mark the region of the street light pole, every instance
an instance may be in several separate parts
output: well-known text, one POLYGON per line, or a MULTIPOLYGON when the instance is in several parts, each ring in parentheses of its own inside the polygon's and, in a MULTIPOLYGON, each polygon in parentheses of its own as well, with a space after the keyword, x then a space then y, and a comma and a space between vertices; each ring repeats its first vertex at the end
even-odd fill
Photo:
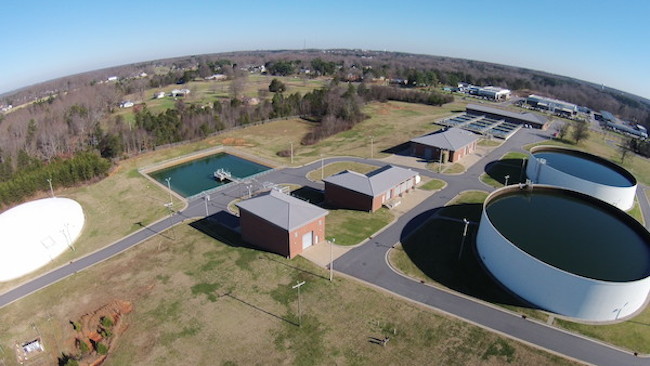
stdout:
POLYGON ((173 205, 172 200, 172 196, 170 184, 171 177, 169 177, 165 178, 166 181, 168 186, 169 196, 169 207, 171 211, 171 206, 173 205))
POLYGON ((300 287, 301 287, 307 282, 303 281, 302 282, 298 282, 296 285, 292 286, 292 289, 298 289, 299 311, 299 326, 301 326, 301 302, 300 287))
POLYGON ((210 197, 207 193, 204 197, 205 206, 206 216, 206 217, 209 216, 208 205, 208 201, 210 201, 210 197))
POLYGON ((54 195, 52 183, 52 179, 50 178, 48 178, 47 181, 48 181, 51 195, 52 198, 54 198, 54 195))
POLYGON ((463 218, 464 227, 463 234, 461 242, 460 250, 459 251, 458 260, 460 260, 462 253, 466 236, 469 222, 466 218, 463 218))
POLYGON ((335 238, 333 238, 330 242, 329 240, 330 248, 330 266, 329 264, 330 273, 329 280, 332 281, 333 279, 333 243, 335 243, 335 238))
POLYGON ((507 186, 508 184, 508 180, 510 177, 510 175, 506 175, 504 176, 505 180, 505 184, 503 185, 507 186))

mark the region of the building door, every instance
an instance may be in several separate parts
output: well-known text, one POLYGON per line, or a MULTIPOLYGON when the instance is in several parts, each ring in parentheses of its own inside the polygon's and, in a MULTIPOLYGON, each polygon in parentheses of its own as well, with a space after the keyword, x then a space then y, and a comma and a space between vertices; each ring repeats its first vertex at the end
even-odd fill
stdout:
POLYGON ((302 248, 305 249, 312 245, 313 245, 313 231, 311 231, 303 235, 302 240, 302 248))
POLYGON ((431 159, 433 154, 432 149, 427 147, 424 151, 424 158, 425 160, 429 160, 431 159))

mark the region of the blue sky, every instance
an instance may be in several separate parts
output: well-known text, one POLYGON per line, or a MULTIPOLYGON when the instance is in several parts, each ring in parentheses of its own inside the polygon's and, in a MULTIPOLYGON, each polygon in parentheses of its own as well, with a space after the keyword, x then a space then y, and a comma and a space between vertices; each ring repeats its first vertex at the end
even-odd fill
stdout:
POLYGON ((306 42, 307 48, 352 48, 397 51, 456 57, 486 61, 546 71, 602 84, 650 98, 650 0, 633 0, 509 1, 456 0, 434 1, 287 1, 145 0, 80 1, 11 0, 3 2, 0 30, 2 37, 2 55, 0 59, 0 93, 54 78, 106 67, 167 57, 255 49, 301 49, 306 42))

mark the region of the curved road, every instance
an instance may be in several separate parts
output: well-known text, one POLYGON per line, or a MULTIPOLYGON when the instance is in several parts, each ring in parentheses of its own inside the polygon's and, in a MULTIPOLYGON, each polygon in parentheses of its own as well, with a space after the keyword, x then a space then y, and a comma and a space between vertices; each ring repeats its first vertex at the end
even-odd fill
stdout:
MULTIPOLYGON (((456 176, 443 176, 448 186, 422 202, 364 245, 355 248, 336 260, 334 267, 338 271, 384 289, 395 294, 426 305, 480 326, 549 351, 590 364, 619 366, 628 365, 650 365, 650 359, 635 356, 631 352, 618 349, 535 321, 529 320, 478 301, 408 279, 394 272, 387 264, 386 257, 389 249, 434 214, 432 209, 443 206, 453 197, 465 190, 494 190, 477 180, 488 163, 499 158, 508 151, 515 150, 526 144, 547 139, 549 135, 538 130, 522 129, 509 140, 476 163, 464 174, 456 176)), ((164 235, 165 230, 187 219, 205 217, 205 203, 201 198, 189 202, 185 209, 140 230, 104 248, 71 262, 23 284, 0 295, 0 307, 4 306, 93 265, 105 260, 156 235, 164 235)), ((320 167, 320 161, 302 167, 275 170, 260 179, 273 182, 298 184, 322 189, 322 183, 314 183, 305 178, 306 173, 320 167)), ((211 195, 208 207, 209 215, 226 210, 229 202, 242 196, 247 188, 242 184, 229 186, 211 195)), ((366 159, 341 157, 327 159, 328 163, 336 161, 357 161, 375 165, 383 165, 382 161, 366 159)), ((644 194, 641 194, 641 206, 645 217, 650 222, 650 206, 644 194)), ((439 174, 415 168, 424 176, 442 178, 439 174)))

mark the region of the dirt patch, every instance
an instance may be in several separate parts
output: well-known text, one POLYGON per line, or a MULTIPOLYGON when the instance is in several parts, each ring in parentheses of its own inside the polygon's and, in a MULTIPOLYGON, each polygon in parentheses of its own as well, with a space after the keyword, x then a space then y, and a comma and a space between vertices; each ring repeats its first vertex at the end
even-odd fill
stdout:
POLYGON ((111 349, 114 348, 120 336, 128 328, 128 324, 124 321, 124 315, 131 313, 133 310, 133 306, 131 302, 122 300, 115 300, 90 313, 85 314, 78 320, 71 320, 70 325, 73 331, 64 340, 63 345, 62 359, 74 359, 78 361, 79 365, 99 366, 106 360, 111 349))
POLYGON ((222 138, 221 142, 223 145, 232 146, 254 146, 253 144, 249 143, 244 139, 242 138, 227 137, 223 139, 222 138))

